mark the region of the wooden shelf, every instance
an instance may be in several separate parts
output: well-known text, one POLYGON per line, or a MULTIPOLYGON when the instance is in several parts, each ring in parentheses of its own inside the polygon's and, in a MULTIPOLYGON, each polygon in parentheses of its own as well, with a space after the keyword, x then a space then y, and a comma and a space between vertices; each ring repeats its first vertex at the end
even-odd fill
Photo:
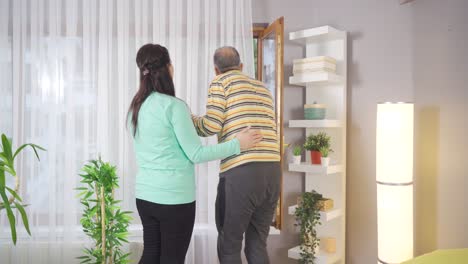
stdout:
POLYGON ((325 167, 326 166, 317 165, 313 165, 308 162, 304 162, 300 164, 296 164, 290 163, 289 166, 289 171, 299 172, 303 172, 312 174, 323 175, 328 175, 341 172, 342 168, 341 165, 332 165, 325 167))
POLYGON ((338 120, 331 120, 325 119, 323 120, 290 120, 289 123, 289 127, 292 128, 332 128, 341 127, 342 125, 340 121, 338 120))
MULTIPOLYGON (((320 212, 320 219, 322 223, 324 223, 330 221, 339 217, 342 216, 342 211, 339 209, 332 209, 332 210, 325 212, 320 212)), ((294 215, 297 205, 293 205, 293 206, 288 207, 288 214, 290 215, 294 215)))
MULTIPOLYGON (((337 262, 341 259, 339 255, 335 253, 332 254, 321 251, 320 251, 318 255, 316 255, 316 264, 332 264, 337 262)), ((296 259, 296 260, 300 259, 300 254, 301 250, 300 249, 300 245, 295 247, 288 250, 288 257, 292 259, 296 259)))
POLYGON ((290 41, 291 40, 298 42, 301 44, 306 44, 311 42, 320 41, 329 41, 343 39, 346 37, 346 32, 341 31, 334 28, 330 26, 324 26, 293 32, 289 34, 290 41))
POLYGON ((308 83, 315 84, 325 84, 338 83, 342 82, 342 78, 338 75, 334 73, 327 72, 322 72, 307 73, 291 76, 289 78, 289 84, 302 86, 306 86, 308 83))

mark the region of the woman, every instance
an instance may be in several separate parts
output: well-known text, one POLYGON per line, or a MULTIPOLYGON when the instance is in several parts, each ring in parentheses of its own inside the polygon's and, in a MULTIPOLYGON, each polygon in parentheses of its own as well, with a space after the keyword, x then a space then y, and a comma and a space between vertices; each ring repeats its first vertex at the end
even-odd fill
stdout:
POLYGON ((143 225, 144 249, 140 263, 145 264, 163 263, 168 264, 184 263, 185 256, 189 245, 193 229, 195 217, 195 191, 194 164, 223 158, 240 153, 240 151, 251 147, 262 139, 260 132, 247 129, 239 132, 233 140, 220 144, 208 146, 202 146, 191 119, 189 110, 183 101, 175 97, 173 79, 173 68, 167 49, 159 45, 147 44, 139 49, 136 59, 137 65, 140 70, 140 88, 131 103, 129 110, 130 125, 134 140, 134 147, 139 170, 136 179, 136 204, 143 225))

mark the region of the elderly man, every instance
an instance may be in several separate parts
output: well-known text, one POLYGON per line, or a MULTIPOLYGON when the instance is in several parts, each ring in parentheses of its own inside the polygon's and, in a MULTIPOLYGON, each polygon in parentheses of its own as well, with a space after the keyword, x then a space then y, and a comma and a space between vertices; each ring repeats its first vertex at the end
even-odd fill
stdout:
POLYGON ((216 76, 209 87, 206 115, 201 117, 193 116, 193 121, 199 135, 204 136, 218 135, 218 141, 223 142, 232 138, 236 133, 249 126, 262 132, 264 139, 253 148, 236 155, 231 156, 221 161, 221 169, 216 202, 216 221, 218 232, 218 254, 221 264, 241 263, 241 255, 242 241, 245 233, 245 254, 249 263, 260 264, 269 263, 268 254, 266 249, 267 239, 280 192, 280 151, 275 120, 275 114, 272 97, 270 93, 263 83, 242 73, 243 66, 240 60, 239 54, 234 47, 223 47, 216 50, 214 60, 216 76))

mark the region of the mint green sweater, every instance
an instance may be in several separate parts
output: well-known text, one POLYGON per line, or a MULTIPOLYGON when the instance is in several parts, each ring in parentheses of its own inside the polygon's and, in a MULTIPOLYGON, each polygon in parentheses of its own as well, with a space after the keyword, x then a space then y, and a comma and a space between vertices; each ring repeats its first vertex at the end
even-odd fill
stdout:
MULTIPOLYGON (((136 198, 160 204, 181 204, 193 202, 195 198, 195 188, 194 163, 198 163, 225 158, 240 153, 240 145, 237 139, 215 145, 203 146, 193 125, 189 109, 183 101, 174 97, 154 92, 145 101, 142 105, 139 112, 137 132, 134 138, 134 147, 138 168, 136 179, 136 198)), ((205 178, 206 175, 199 175, 205 178)))

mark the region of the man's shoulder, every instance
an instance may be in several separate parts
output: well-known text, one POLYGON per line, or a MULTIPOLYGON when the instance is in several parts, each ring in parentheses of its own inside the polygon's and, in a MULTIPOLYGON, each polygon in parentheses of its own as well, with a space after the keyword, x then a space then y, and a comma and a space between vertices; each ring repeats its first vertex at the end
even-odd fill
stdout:
POLYGON ((234 78, 243 78, 244 76, 244 74, 240 71, 230 71, 223 73, 216 76, 215 77, 212 82, 212 83, 216 83, 225 84, 229 82, 234 78))
POLYGON ((237 71, 231 71, 218 75, 213 79, 212 84, 217 84, 222 86, 226 88, 232 84, 242 82, 240 83, 245 83, 257 86, 265 87, 265 85, 260 81, 255 79, 240 71, 235 70, 237 71))
POLYGON ((261 81, 253 78, 250 78, 251 81, 253 85, 257 86, 258 87, 262 87, 266 89, 267 89, 265 84, 261 81))

